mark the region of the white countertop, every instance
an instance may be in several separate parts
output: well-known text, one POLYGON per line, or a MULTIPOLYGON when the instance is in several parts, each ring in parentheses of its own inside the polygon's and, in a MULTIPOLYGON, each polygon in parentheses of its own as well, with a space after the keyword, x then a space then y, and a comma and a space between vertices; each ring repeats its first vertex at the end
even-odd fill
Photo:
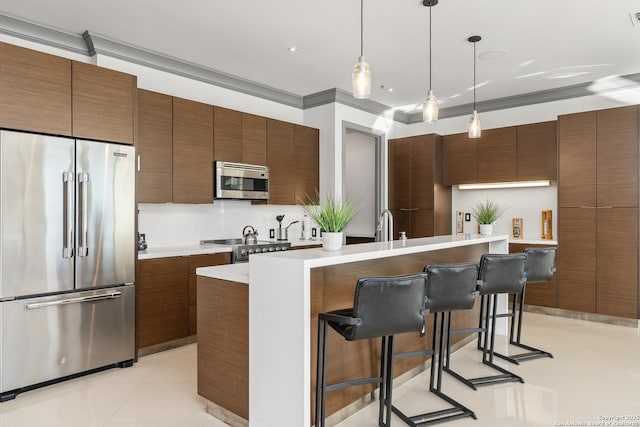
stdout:
POLYGON ((230 264, 215 266, 196 268, 196 274, 202 276, 247 284, 249 283, 249 263, 240 263, 236 264, 230 264))

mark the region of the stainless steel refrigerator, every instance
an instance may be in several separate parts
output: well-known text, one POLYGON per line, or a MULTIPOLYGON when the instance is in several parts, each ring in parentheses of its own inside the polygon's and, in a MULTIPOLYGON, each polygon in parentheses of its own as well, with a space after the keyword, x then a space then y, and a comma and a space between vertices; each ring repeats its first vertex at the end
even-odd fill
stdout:
POLYGON ((133 147, 106 143, 7 131, 0 131, 0 401, 12 399, 19 392, 82 373, 110 366, 130 366, 134 357, 135 261, 135 153, 133 147))

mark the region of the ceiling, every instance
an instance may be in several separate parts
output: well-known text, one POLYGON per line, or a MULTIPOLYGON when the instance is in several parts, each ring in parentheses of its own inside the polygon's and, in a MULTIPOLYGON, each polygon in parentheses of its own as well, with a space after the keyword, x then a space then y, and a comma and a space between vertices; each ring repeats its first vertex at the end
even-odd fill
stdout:
MULTIPOLYGON (((2 0, 0 12, 77 35, 88 31, 300 96, 335 88, 351 92, 351 72, 360 52, 360 2, 356 0, 277 0, 267 1, 191 0, 182 2, 170 0, 2 0), (294 54, 287 50, 291 45, 299 48, 294 54)), ((473 46, 466 39, 473 34, 483 37, 477 45, 477 100, 485 101, 603 80, 605 85, 625 84, 617 77, 640 73, 640 21, 633 16, 640 11, 639 0, 538 0, 534 2, 519 0, 441 0, 433 9, 432 86, 443 108, 471 103, 473 98, 473 46)), ((371 100, 409 112, 421 104, 428 88, 428 8, 419 0, 364 0, 364 57, 373 70, 374 84, 371 100)))

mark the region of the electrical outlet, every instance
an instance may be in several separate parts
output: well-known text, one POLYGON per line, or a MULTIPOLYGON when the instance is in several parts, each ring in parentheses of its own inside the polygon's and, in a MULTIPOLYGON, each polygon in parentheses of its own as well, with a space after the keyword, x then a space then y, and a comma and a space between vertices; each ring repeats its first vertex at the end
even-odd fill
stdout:
POLYGON ((471 220, 471 214, 469 213, 465 213, 465 220, 466 222, 470 222, 471 220))
POLYGON ((311 230, 312 234, 311 232, 313 238, 317 237, 317 227, 316 229, 315 227, 311 229, 311 230))
POLYGON ((275 237, 275 229, 271 228, 273 229, 269 229, 269 237, 272 239, 276 238, 275 237))

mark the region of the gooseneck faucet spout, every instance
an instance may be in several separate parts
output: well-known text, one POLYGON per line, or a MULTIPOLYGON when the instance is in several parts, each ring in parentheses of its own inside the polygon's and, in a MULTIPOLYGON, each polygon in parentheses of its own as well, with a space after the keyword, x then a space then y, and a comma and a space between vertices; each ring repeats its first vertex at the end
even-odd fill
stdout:
POLYGON ((379 237, 378 241, 389 241, 393 240, 393 215, 389 209, 385 209, 380 214, 376 228, 376 233, 379 237), (383 220, 385 219, 385 215, 387 219, 386 226, 387 233, 382 233, 383 229, 384 229, 383 224, 383 220))

